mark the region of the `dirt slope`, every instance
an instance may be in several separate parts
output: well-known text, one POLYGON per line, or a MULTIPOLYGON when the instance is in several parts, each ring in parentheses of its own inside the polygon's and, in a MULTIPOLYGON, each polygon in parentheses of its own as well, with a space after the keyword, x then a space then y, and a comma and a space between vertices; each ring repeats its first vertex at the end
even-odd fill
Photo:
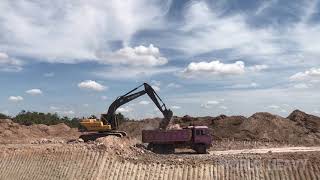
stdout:
POLYGON ((309 130, 313 133, 319 133, 320 131, 320 118, 316 116, 307 114, 306 113, 299 110, 296 110, 292 112, 287 118, 295 122, 299 126, 301 126, 309 130))
POLYGON ((79 137, 79 134, 77 129, 71 128, 63 123, 55 125, 48 126, 46 125, 40 124, 28 126, 22 125, 15 123, 8 119, 4 119, 6 120, 0 120, 0 143, 27 143, 33 141, 34 139, 45 138, 55 138, 70 139, 79 137))
POLYGON ((244 138, 248 138, 248 140, 259 140, 270 141, 283 142, 291 144, 315 144, 319 143, 320 137, 313 133, 310 133, 309 130, 304 127, 295 125, 296 123, 288 119, 268 113, 256 113, 243 122, 239 127, 241 133, 240 137, 244 138))

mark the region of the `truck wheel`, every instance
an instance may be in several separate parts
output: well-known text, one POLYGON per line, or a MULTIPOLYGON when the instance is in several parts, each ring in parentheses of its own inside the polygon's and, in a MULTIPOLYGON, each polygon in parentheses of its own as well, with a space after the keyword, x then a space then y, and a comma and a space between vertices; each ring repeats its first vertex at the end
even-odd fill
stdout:
POLYGON ((173 145, 167 145, 167 154, 174 154, 175 153, 175 149, 173 145))
POLYGON ((151 143, 149 143, 147 147, 147 150, 153 151, 154 147, 155 146, 151 143))
POLYGON ((200 144, 196 145, 196 148, 195 149, 197 153, 202 154, 206 154, 207 148, 204 144, 200 144))
POLYGON ((163 147, 162 146, 164 145, 158 144, 154 144, 152 150, 153 152, 159 154, 163 154, 163 147))
POLYGON ((155 144, 152 146, 152 150, 154 153, 163 154, 170 154, 174 153, 174 149, 175 150, 173 145, 167 144, 155 144))

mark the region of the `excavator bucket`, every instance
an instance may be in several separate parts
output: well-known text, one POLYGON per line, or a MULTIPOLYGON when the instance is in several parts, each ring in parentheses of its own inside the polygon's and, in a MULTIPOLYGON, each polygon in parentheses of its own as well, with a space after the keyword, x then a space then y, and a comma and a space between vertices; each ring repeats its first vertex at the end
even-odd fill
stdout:
POLYGON ((169 109, 166 109, 163 111, 164 117, 161 121, 159 125, 159 128, 165 130, 168 126, 173 116, 173 112, 169 109))

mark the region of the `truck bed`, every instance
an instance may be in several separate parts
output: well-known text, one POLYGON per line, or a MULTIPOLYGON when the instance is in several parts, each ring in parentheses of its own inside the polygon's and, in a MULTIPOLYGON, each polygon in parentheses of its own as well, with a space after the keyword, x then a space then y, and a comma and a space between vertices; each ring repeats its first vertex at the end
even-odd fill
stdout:
POLYGON ((177 142, 184 142, 191 141, 192 135, 192 130, 188 129, 180 129, 178 130, 143 130, 142 133, 142 142, 145 143, 157 143, 161 144, 177 142))

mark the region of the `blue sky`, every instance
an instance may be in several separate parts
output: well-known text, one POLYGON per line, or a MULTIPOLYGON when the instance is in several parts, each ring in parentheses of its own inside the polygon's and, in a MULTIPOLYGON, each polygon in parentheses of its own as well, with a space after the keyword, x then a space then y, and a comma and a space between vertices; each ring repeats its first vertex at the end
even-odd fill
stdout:
MULTIPOLYGON (((286 116, 293 110, 297 108, 313 114, 320 115, 319 99, 320 75, 320 2, 316 0, 301 0, 239 1, 210 0, 188 1, 132 0, 120 1, 116 0, 74 1, 59 0, 55 1, 20 1, 2 0, 0 4, 0 102, 0 112, 13 115, 23 110, 50 112, 56 112, 62 116, 87 116, 91 114, 99 114, 106 111, 110 103, 118 96, 123 94, 144 82, 148 82, 156 89, 167 105, 179 116, 187 114, 197 116, 225 114, 230 115, 238 114, 247 115, 260 111, 266 111, 286 116)), ((131 118, 139 119, 161 115, 146 95, 118 109, 131 118)))

